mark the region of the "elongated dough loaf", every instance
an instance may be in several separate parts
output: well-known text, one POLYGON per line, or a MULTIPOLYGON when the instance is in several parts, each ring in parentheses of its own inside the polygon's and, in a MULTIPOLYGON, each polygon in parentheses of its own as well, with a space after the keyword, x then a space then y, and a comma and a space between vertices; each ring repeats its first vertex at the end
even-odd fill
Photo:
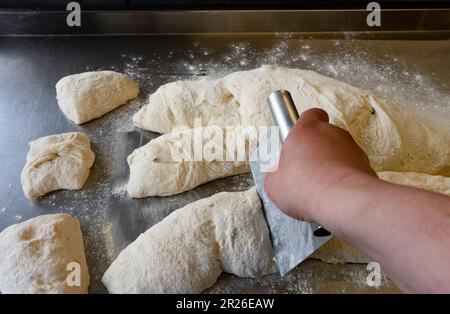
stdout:
POLYGON ((48 136, 40 138, 29 143, 30 149, 26 158, 26 164, 23 169, 21 175, 21 182, 25 196, 33 199, 55 190, 63 189, 76 190, 82 188, 89 174, 90 169, 94 162, 95 156, 90 147, 90 140, 85 134, 78 132, 71 132, 61 134, 48 136))
POLYGON ((268 228, 263 215, 260 201, 255 188, 242 192, 223 192, 210 197, 196 201, 174 212, 142 234, 132 243, 122 251, 105 273, 102 280, 110 293, 198 293, 211 286, 223 271, 243 277, 258 277, 276 271, 268 228))
POLYGON ((56 85, 57 99, 59 107, 68 118, 77 124, 81 124, 102 116, 133 98, 137 97, 139 90, 139 86, 126 75, 112 71, 96 71, 94 72, 88 72, 67 76, 58 81, 56 85))
POLYGON ((249 168, 244 155, 239 162, 236 157, 236 144, 241 128, 235 128, 226 131, 219 128, 209 128, 211 132, 203 132, 198 139, 202 140, 204 149, 200 153, 199 158, 195 158, 193 146, 196 129, 188 129, 163 135, 151 141, 145 145, 135 150, 127 159, 130 169, 130 176, 127 188, 128 194, 134 198, 140 198, 148 196, 164 196, 177 194, 191 189, 203 183, 219 178, 249 172, 249 168), (218 140, 222 149, 216 151, 222 154, 216 155, 215 149, 218 140), (235 161, 226 161, 227 153, 230 159, 235 161), (225 133, 228 140, 223 139, 225 133))
POLYGON ((196 118, 202 118, 202 125, 217 125, 222 127, 234 125, 273 125, 266 101, 269 94, 274 90, 285 89, 290 92, 300 113, 312 107, 322 108, 328 112, 331 123, 348 130, 367 154, 375 171, 407 171, 450 176, 450 132, 418 120, 408 112, 373 95, 366 91, 311 71, 284 68, 273 66, 265 66, 251 71, 234 72, 218 80, 206 79, 195 81, 180 81, 162 85, 149 99, 149 103, 133 116, 134 125, 145 129, 162 133, 170 132, 176 127, 192 127, 196 118))
POLYGON ((50 215, 43 215, 8 227, 0 233, 0 293, 5 294, 13 293, 17 294, 30 293, 87 293, 89 284, 89 275, 84 250, 83 240, 80 226, 77 220, 68 214, 52 214, 50 215), (80 267, 74 266, 70 263, 77 263, 80 267))

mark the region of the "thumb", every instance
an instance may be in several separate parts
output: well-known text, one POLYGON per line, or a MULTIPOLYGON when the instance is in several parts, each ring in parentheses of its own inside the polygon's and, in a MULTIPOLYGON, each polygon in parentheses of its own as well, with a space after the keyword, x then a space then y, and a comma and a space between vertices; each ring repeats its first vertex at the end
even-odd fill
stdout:
POLYGON ((280 185, 280 182, 276 182, 279 180, 278 179, 277 171, 271 171, 266 174, 264 181, 264 189, 266 193, 272 201, 276 204, 277 204, 278 198, 278 194, 277 190, 280 185))
POLYGON ((272 199, 273 189, 274 186, 273 181, 273 171, 268 171, 270 172, 267 172, 265 177, 264 180, 264 189, 267 195, 272 199))

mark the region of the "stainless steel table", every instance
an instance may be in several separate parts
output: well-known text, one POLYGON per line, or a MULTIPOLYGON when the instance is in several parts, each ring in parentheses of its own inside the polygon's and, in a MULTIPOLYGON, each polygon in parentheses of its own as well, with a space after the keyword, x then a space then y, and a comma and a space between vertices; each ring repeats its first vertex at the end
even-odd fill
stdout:
MULTIPOLYGON (((158 134, 141 131, 132 132, 131 116, 161 84, 180 79, 194 79, 206 75, 218 76, 240 69, 251 69, 268 63, 315 70, 319 72, 367 89, 427 118, 439 120, 449 118, 450 94, 450 45, 448 32, 419 33, 417 39, 409 32, 407 41, 402 34, 385 32, 384 38, 366 39, 355 33, 300 33, 295 31, 278 33, 200 33, 145 35, 60 36, 0 36, 0 154, 2 163, 0 181, 0 231, 8 226, 42 214, 64 212, 72 214, 80 220, 84 235, 91 276, 91 292, 106 292, 100 281, 103 273, 118 253, 141 233, 174 210, 192 201, 224 190, 233 191, 246 189, 253 184, 249 174, 217 180, 176 196, 162 198, 154 197, 136 200, 129 199, 124 190, 128 172, 125 158, 132 150, 133 146, 143 144, 158 134), (20 183, 20 173, 25 161, 29 141, 38 137, 70 131, 83 131, 92 139, 96 160, 84 188, 79 191, 55 191, 33 203, 24 198, 20 183), (57 106, 54 84, 63 76, 86 71, 111 69, 127 73, 140 84, 141 92, 138 99, 117 109, 103 117, 79 126, 67 120, 57 106)), ((328 265, 318 261, 307 261, 285 278, 273 275, 260 279, 242 279, 225 273, 208 292, 279 292, 283 293, 342 292, 398 292, 395 286, 385 277, 381 288, 370 288, 365 283, 367 272, 364 265, 328 265)))

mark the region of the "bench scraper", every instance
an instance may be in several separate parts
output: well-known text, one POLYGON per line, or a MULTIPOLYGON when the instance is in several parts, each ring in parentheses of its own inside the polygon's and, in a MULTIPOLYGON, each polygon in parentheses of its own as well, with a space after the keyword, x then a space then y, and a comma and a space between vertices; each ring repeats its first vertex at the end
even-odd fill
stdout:
POLYGON ((265 137, 261 138, 258 148, 250 157, 250 166, 259 195, 262 202, 266 220, 270 230, 276 261, 282 277, 295 267, 331 238, 331 236, 329 232, 316 224, 297 220, 285 214, 279 209, 278 209, 265 192, 264 187, 264 181, 266 173, 278 162, 281 146, 276 144, 280 141, 274 141, 272 137, 277 136, 283 143, 289 132, 299 118, 296 108, 289 92, 282 90, 271 93, 268 99, 268 104, 274 120, 278 128, 270 128, 265 137))

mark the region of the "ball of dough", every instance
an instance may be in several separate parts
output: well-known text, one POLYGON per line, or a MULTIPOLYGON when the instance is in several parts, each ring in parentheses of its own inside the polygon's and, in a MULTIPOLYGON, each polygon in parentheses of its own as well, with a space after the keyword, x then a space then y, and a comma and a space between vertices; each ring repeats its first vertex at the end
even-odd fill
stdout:
POLYGON ((55 190, 62 189, 76 190, 82 188, 89 174, 90 169, 94 162, 95 156, 90 147, 90 140, 85 134, 78 132, 71 132, 57 135, 52 135, 40 138, 29 143, 30 149, 26 158, 26 164, 21 173, 21 182, 25 196, 33 199, 55 190))
POLYGON ((78 124, 81 124, 101 116, 105 114, 137 96, 139 92, 139 86, 126 75, 112 71, 97 71, 95 72, 88 72, 67 76, 58 81, 56 85, 57 99, 59 107, 68 118, 78 124))
POLYGON ((89 275, 85 257, 82 234, 78 220, 67 214, 44 215, 7 227, 0 235, 0 292, 4 294, 15 293, 19 294, 28 293, 87 293, 89 282, 89 275))

